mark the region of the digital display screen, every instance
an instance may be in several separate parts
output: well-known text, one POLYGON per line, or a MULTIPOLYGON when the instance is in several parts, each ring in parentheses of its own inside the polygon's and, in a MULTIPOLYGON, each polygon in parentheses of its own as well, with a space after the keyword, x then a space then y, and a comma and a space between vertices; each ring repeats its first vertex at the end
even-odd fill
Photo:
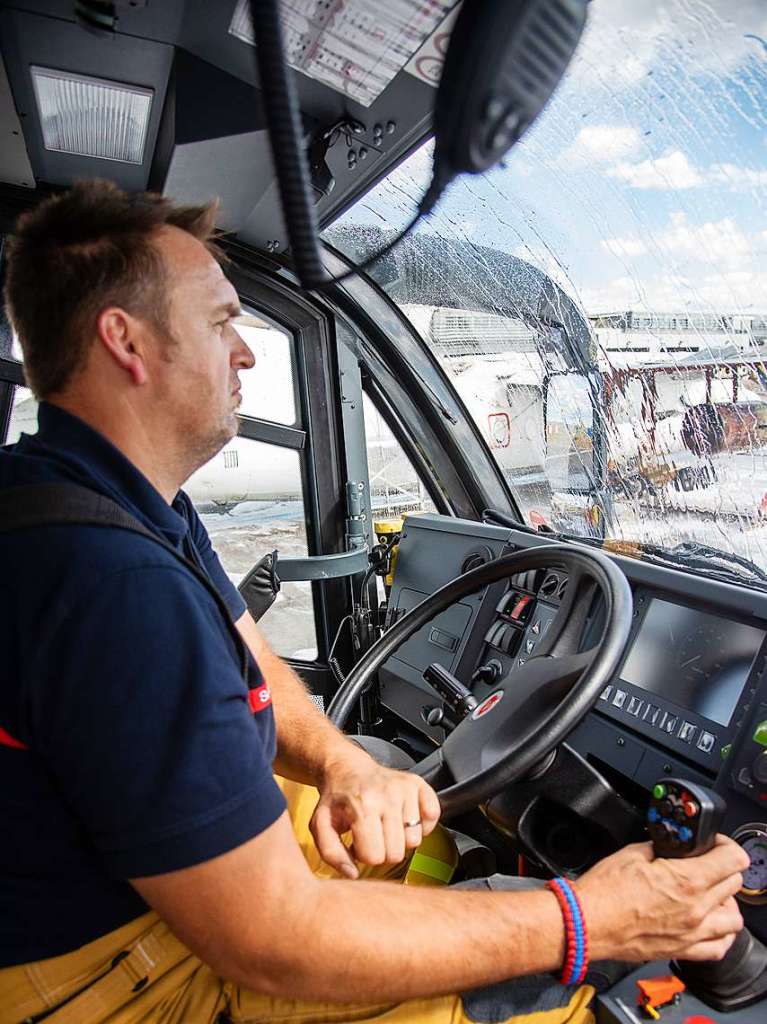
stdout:
POLYGON ((621 679, 646 691, 657 694, 722 726, 728 725, 747 680, 753 662, 765 636, 765 631, 693 609, 653 598, 621 672, 621 679))

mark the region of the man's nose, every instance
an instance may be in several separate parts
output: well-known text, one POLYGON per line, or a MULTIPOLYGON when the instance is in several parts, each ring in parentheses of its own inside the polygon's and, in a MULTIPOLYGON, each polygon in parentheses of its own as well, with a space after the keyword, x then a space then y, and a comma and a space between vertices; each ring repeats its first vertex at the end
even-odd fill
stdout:
POLYGON ((236 340, 232 348, 231 361, 231 365, 239 369, 248 369, 254 367, 256 360, 252 351, 242 338, 238 331, 233 331, 236 336, 236 340))

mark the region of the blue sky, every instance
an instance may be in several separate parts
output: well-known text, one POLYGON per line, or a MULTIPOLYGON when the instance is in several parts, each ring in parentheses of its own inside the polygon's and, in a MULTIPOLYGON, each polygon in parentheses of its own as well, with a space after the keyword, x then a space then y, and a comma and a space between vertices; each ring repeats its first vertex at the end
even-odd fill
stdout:
MULTIPOLYGON (((589 313, 628 308, 767 312, 767 0, 592 0, 589 27, 571 69, 548 108, 502 166, 487 175, 456 181, 424 229, 489 244, 529 260, 551 274, 589 313)), ((343 219, 343 223, 405 224, 427 183, 431 164, 428 145, 406 162, 343 219)))

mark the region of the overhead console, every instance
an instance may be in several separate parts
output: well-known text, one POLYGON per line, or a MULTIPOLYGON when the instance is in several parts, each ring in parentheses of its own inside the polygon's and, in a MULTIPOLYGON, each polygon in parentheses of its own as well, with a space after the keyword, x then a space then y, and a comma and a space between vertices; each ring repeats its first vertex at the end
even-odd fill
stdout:
MULTIPOLYGON (((568 745, 639 806, 660 777, 671 774, 716 788, 729 805, 724 829, 746 848, 753 859, 740 897, 750 928, 765 940, 767 932, 767 594, 616 556, 632 587, 634 624, 621 665, 588 715, 568 738, 568 745)), ((569 583, 565 572, 554 563, 550 568, 519 574, 465 599, 416 633, 380 670, 381 701, 424 737, 441 743, 450 724, 440 698, 422 677, 426 667, 436 661, 451 672, 482 702, 502 685, 513 688, 514 674, 532 656, 556 615, 569 583)), ((552 539, 473 522, 420 514, 406 519, 388 613, 391 622, 452 579, 483 562, 517 550, 550 544, 552 539)), ((591 646, 601 632, 603 610, 600 597, 594 599, 586 622, 582 650, 591 646)))

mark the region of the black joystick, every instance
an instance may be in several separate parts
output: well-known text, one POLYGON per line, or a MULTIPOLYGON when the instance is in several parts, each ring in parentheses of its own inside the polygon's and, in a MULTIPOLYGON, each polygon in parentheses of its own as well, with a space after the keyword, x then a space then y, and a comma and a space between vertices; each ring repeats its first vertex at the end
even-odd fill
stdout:
MULTIPOLYGON (((647 825, 656 855, 665 858, 691 857, 706 853, 713 845, 726 809, 726 804, 720 795, 697 784, 674 778, 664 778, 655 785, 647 816, 647 825)), ((723 960, 710 962, 674 961, 671 965, 672 970, 698 999, 720 1012, 726 1012, 747 1007, 767 996, 767 948, 744 928, 739 933, 723 960)))

